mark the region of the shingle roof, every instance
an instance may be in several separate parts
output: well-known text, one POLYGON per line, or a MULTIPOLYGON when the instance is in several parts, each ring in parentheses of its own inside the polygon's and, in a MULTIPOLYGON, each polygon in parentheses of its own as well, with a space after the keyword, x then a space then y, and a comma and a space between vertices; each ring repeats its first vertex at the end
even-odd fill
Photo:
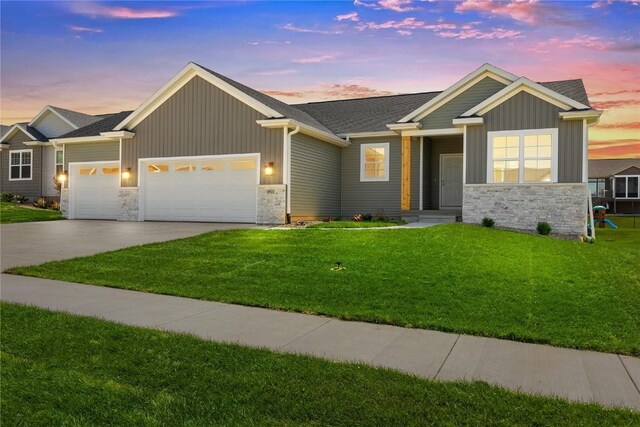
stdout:
POLYGON ((237 89, 248 95, 270 108, 289 118, 309 126, 326 133, 332 134, 332 131, 315 118, 310 115, 306 112, 292 105, 287 104, 272 97, 242 84, 203 66, 199 64, 195 64, 198 66, 237 89))
POLYGON ((598 159, 596 160, 589 160, 588 167, 589 168, 588 172, 589 178, 608 178, 631 167, 635 167, 640 168, 640 159, 598 159))
POLYGON ((100 115, 103 116, 99 120, 88 125, 72 131, 58 137, 56 138, 68 138, 92 136, 99 136, 101 132, 107 132, 113 130, 114 127, 128 116, 133 111, 124 111, 108 115, 100 115))
POLYGON ((12 125, 11 126, 1 125, 0 123, 0 139, 4 136, 6 132, 8 132, 12 125))
POLYGON ((100 118, 86 114, 58 107, 52 106, 48 106, 53 110, 80 128, 100 120, 100 118))
MULTIPOLYGON (((394 123, 410 112, 415 110, 442 92, 425 92, 412 94, 384 96, 378 97, 316 102, 293 105, 299 109, 305 111, 317 119, 337 134, 383 131, 388 131, 387 124, 394 123)), ((589 105, 582 79, 573 80, 545 82, 539 84, 584 104, 589 105)))
POLYGON ((17 126, 22 129, 20 130, 25 130, 30 135, 37 141, 42 142, 47 142, 48 140, 46 136, 39 132, 36 128, 29 126, 27 122, 24 122, 20 123, 16 123, 17 126))

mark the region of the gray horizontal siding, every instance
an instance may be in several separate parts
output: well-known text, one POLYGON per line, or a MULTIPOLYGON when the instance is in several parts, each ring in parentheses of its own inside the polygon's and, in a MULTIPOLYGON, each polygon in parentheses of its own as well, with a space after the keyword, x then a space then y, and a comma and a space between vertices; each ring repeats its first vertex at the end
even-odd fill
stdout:
POLYGON ((261 153, 261 184, 282 184, 283 138, 283 129, 266 129, 257 124, 255 120, 266 119, 263 115, 199 77, 194 77, 133 129, 137 136, 123 144, 123 167, 131 167, 133 174, 129 184, 136 187, 138 159, 145 158, 256 153, 261 153), (272 176, 265 176, 263 164, 274 162, 274 172, 272 176))
POLYGON ((490 77, 486 77, 437 109, 425 117, 420 122, 422 125, 423 129, 429 129, 452 128, 452 120, 496 93, 506 86, 490 77))
POLYGON ((42 147, 34 146, 27 146, 22 143, 32 141, 29 137, 19 130, 15 135, 5 142, 10 144, 10 148, 3 148, 0 154, 1 167, 0 172, 1 176, 0 181, 0 192, 8 192, 34 199, 42 195, 42 147), (22 150, 25 149, 32 149, 32 179, 23 181, 10 181, 9 176, 10 170, 9 166, 11 150, 22 150))
POLYGON ((392 137, 370 138, 353 140, 350 146, 342 149, 342 216, 350 216, 360 213, 369 213, 374 214, 381 211, 390 216, 400 216, 400 205, 401 159, 401 145, 399 136, 392 137), (360 182, 360 146, 365 143, 383 143, 390 142, 389 181, 385 182, 360 182))
POLYGON ((463 152, 463 144, 461 136, 425 138, 425 151, 428 151, 428 162, 425 162, 424 167, 429 169, 429 180, 425 180, 424 190, 425 192, 424 209, 439 209, 440 185, 440 162, 442 154, 455 154, 463 152))
MULTIPOLYGON (((68 170, 68 163, 102 161, 110 161, 119 160, 119 141, 109 141, 107 142, 101 142, 74 144, 66 144, 64 150, 64 154, 65 170, 68 170)), ((122 143, 126 145, 126 141, 122 143)))
POLYGON ((484 115, 484 126, 469 126, 467 130, 466 163, 467 171, 466 182, 470 184, 485 183, 487 166, 487 132, 491 131, 558 128, 558 181, 566 183, 582 182, 582 120, 564 121, 559 118, 560 108, 525 92, 521 92, 496 107, 484 115))
POLYGON ((342 157, 341 148, 318 140, 309 136, 298 133, 292 137, 291 154, 291 217, 312 217, 316 218, 339 216, 341 211, 341 165, 342 157))

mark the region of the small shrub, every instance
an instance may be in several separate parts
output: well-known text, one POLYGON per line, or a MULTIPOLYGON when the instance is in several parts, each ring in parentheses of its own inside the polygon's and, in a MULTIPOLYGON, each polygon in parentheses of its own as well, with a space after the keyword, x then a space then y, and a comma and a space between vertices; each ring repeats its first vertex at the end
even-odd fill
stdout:
POLYGON ((363 215, 362 216, 362 220, 365 221, 372 221, 373 217, 371 214, 365 214, 363 215))
POLYGON ((385 214, 384 210, 380 209, 382 210, 377 211, 375 215, 374 220, 380 222, 389 222, 389 217, 385 214))
POLYGON ((21 204, 23 204, 27 202, 28 200, 28 198, 24 196, 18 195, 16 195, 14 199, 16 203, 21 204))
POLYGON ((546 222, 542 221, 543 222, 538 222, 536 229, 539 234, 544 235, 549 235, 552 229, 550 224, 546 222))
POLYGON ((56 211, 60 211, 60 203, 56 201, 54 201, 49 205, 49 209, 56 210, 56 211))
POLYGON ((1 195, 1 200, 4 202, 10 202, 14 201, 15 197, 16 196, 12 193, 8 192, 3 192, 1 195))
POLYGON ((488 228, 492 228, 495 226, 495 222, 492 218, 486 217, 484 217, 481 222, 481 225, 484 227, 488 228))
POLYGON ((49 207, 49 203, 47 201, 44 197, 39 197, 33 204, 33 206, 39 208, 43 209, 47 209, 49 207))
POLYGON ((351 219, 351 220, 356 222, 363 221, 363 215, 361 214, 355 214, 351 219))

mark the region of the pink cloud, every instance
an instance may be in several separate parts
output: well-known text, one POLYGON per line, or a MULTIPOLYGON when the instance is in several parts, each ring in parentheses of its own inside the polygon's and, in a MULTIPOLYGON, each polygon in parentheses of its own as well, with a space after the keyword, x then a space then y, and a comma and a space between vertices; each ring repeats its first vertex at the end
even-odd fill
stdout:
POLYGON ((330 61, 330 60, 335 59, 335 55, 322 55, 320 56, 297 59, 293 60, 292 62, 300 64, 319 63, 330 61))
POLYGON ((292 23, 288 23, 280 28, 290 31, 302 33, 324 34, 325 35, 334 35, 341 34, 343 31, 333 30, 322 30, 314 29, 299 27, 292 23))
POLYGON ((82 26, 68 25, 67 28, 70 31, 80 33, 104 33, 103 29, 99 28, 85 27, 82 26))
POLYGON ((521 33, 520 31, 499 28, 495 28, 485 31, 475 28, 476 23, 469 23, 461 26, 440 20, 435 24, 428 24, 413 17, 397 21, 392 20, 380 23, 370 22, 359 23, 355 28, 360 31, 367 30, 374 30, 395 29, 398 34, 403 35, 410 35, 412 30, 420 29, 433 31, 438 36, 444 38, 471 39, 500 39, 520 37, 521 33))
POLYGON ((357 12, 352 12, 350 13, 336 16, 336 20, 341 21, 352 21, 357 22, 359 21, 359 17, 357 12))
POLYGON ((501 28, 494 28, 488 31, 484 31, 476 29, 464 29, 460 31, 440 31, 436 33, 439 37, 447 38, 468 39, 497 39, 516 38, 521 37, 521 31, 509 30, 501 28))
POLYGON ((640 100, 636 99, 628 99, 624 100, 616 100, 596 101, 592 101, 591 104, 594 108, 601 109, 608 109, 624 107, 633 106, 635 105, 640 106, 640 100))
POLYGON ((398 12, 403 12, 415 10, 415 9, 412 5, 412 0, 381 0, 377 3, 382 9, 386 9, 398 12))
POLYGON ((540 53, 547 53, 556 49, 567 49, 582 48, 593 49, 602 51, 609 50, 614 46, 614 42, 602 39, 601 37, 584 35, 580 35, 570 38, 552 38, 537 44, 528 50, 540 53))
POLYGON ((455 6, 455 11, 459 13, 471 12, 472 11, 489 14, 507 16, 515 20, 532 24, 536 23, 541 10, 541 4, 536 0, 512 0, 508 2, 491 0, 465 0, 455 6))
POLYGON ((640 130, 640 122, 628 122, 626 123, 618 123, 604 124, 600 124, 596 125, 597 128, 604 129, 619 129, 636 130, 640 130))
MULTIPOLYGON (((593 3, 592 3, 590 7, 596 9, 594 8, 599 8, 607 6, 613 4, 613 0, 598 0, 593 3)), ((640 4, 640 0, 617 0, 622 3, 626 3, 630 4, 634 6, 639 6, 640 4)))
POLYGON ((640 140, 631 138, 627 139, 615 139, 607 141, 589 141, 589 159, 615 158, 640 158, 640 140))
POLYGON ((103 5, 92 2, 71 2, 71 11, 78 14, 94 17, 104 17, 118 19, 146 19, 169 18, 179 15, 177 11, 173 9, 154 8, 134 9, 127 7, 119 6, 103 5))
POLYGON ((280 98, 286 101, 286 99, 299 101, 302 100, 324 100, 341 99, 364 98, 368 97, 393 95, 395 93, 388 91, 375 89, 370 87, 358 84, 330 83, 323 83, 318 86, 296 91, 266 90, 260 91, 266 94, 280 98))

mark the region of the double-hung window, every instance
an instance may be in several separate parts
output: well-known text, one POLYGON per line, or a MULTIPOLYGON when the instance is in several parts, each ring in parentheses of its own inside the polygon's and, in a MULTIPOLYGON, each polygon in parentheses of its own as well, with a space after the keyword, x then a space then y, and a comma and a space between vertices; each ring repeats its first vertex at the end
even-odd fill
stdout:
POLYGON ((25 150, 14 150, 10 151, 10 162, 9 179, 10 181, 25 180, 32 180, 32 151, 30 148, 25 150))
POLYGON ((557 129, 537 129, 529 130, 488 132, 488 148, 487 183, 533 183, 556 182, 557 146, 557 129))
POLYGON ((57 177, 61 175, 64 171, 64 151, 61 149, 56 149, 55 152, 55 176, 57 177))
POLYGON ((360 181, 389 181, 389 143, 377 143, 375 144, 362 144, 361 147, 360 170, 360 181))

